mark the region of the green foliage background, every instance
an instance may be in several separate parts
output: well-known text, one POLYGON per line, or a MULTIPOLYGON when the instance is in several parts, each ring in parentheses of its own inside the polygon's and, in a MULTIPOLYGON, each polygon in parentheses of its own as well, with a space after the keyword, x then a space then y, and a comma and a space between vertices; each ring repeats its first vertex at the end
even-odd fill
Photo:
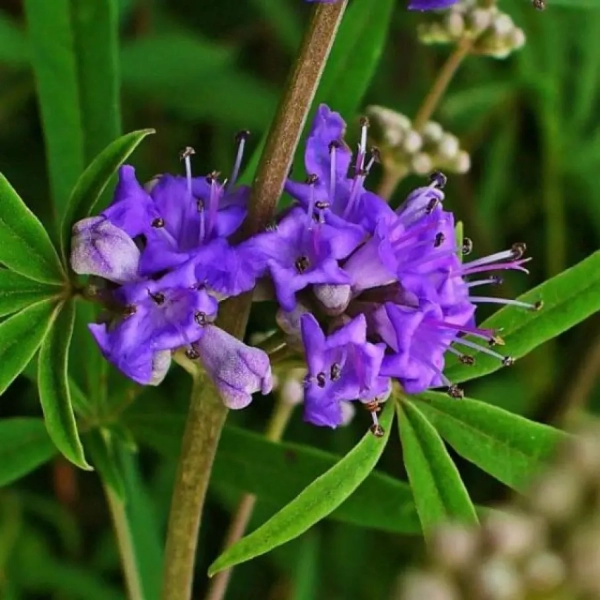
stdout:
MULTIPOLYGON (((196 149, 194 164, 199 173, 232 168, 235 133, 243 127, 252 130, 251 150, 265 132, 309 14, 309 7, 298 0, 191 0, 169 1, 0 0, 0 170, 56 239, 72 186, 92 159, 122 132, 156 128, 131 158, 142 180, 164 171, 180 172, 179 151, 189 144, 196 149), (73 85, 56 85, 56 77, 73 85)), ((107 502, 119 505, 143 580, 142 597, 152 600, 159 595, 163 537, 189 388, 184 371, 174 368, 161 388, 140 390, 106 367, 84 329, 93 316, 86 305, 77 308, 71 352, 71 396, 78 415, 84 450, 63 438, 54 442, 75 462, 89 461, 103 477, 79 470, 59 455, 41 423, 36 380, 61 370, 61 340, 48 336, 41 351, 53 363, 49 373, 31 363, 0 398, 0 484, 9 483, 0 490, 0 597, 7 600, 124 598, 124 587, 107 502)), ((435 117, 472 153, 472 172, 449 178, 447 206, 459 215, 480 256, 525 240, 533 258, 530 277, 508 276, 501 293, 511 298, 578 263, 599 248, 600 200, 598 195, 600 75, 600 4, 591 0, 580 10, 551 2, 544 13, 535 12, 526 0, 502 0, 501 5, 526 32, 527 45, 505 61, 471 56, 461 68, 435 117)), ((236 569, 227 598, 374 600, 392 597, 397 576, 423 552, 417 512, 411 498, 400 446, 395 431, 374 475, 327 519, 293 541, 236 569)), ((263 430, 274 401, 261 397, 246 411, 231 414, 217 459, 198 556, 198 598, 206 586, 205 572, 219 553, 232 508, 243 491, 255 492, 259 498, 251 529, 265 521, 356 444, 368 427, 369 416, 360 412, 350 426, 334 432, 306 426, 295 413, 283 446, 266 445, 255 434, 263 430)), ((345 30, 342 43, 335 48, 319 96, 356 126, 361 109, 374 102, 413 116, 449 49, 419 45, 415 30, 423 15, 406 12, 403 1, 372 0, 377 7, 345 30)), ((596 315, 518 360, 515 365, 466 384, 467 395, 542 423, 561 425, 567 412, 582 406, 599 407, 600 319, 596 315)), ((506 497, 510 487, 518 487, 539 445, 511 445, 510 466, 469 455, 470 444, 485 442, 444 433, 473 502, 483 506, 506 497), (456 455, 455 451, 494 476, 496 480, 456 455)), ((438 442, 422 415, 435 424, 445 409, 441 398, 431 394, 399 411, 400 426, 419 447, 406 462, 409 477, 423 472, 423 458, 438 442)), ((581 309, 581 297, 600 295, 598 257, 576 281, 567 280, 550 300, 552 318, 532 324, 533 335, 552 337, 557 317, 581 309)), ((16 349, 0 349, 1 361, 29 363, 28 344, 44 333, 36 323, 52 307, 39 304, 17 324, 24 337, 16 349)), ((467 505, 455 509, 435 490, 436 468, 462 494, 447 461, 433 464, 428 507, 476 518, 467 505)), ((20 292, 21 308, 48 294, 40 289, 54 279, 31 285, 1 271, 20 292)), ((502 422, 490 406, 468 405, 469 422, 502 422)), ((272 314, 255 312, 250 329, 261 330, 271 322, 272 314)), ((47 411, 58 403, 41 397, 47 418, 65 422, 69 415, 47 411)), ((408 177, 397 193, 398 200, 420 181, 408 177)), ((73 313, 67 309, 58 316, 62 330, 69 328, 73 313)), ((0 308, 11 306, 18 300, 0 295, 0 308)), ((491 432, 490 453, 501 451, 491 432)), ((454 367, 457 381, 470 377, 454 367)), ((366 0, 353 0, 352 11, 366 0)))

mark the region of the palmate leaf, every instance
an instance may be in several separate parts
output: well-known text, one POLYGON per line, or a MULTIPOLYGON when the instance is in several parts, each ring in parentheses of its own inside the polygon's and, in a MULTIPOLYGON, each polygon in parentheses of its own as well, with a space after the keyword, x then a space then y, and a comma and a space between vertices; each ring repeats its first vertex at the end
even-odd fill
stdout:
POLYGON ((60 286, 48 285, 40 283, 13 272, 6 269, 0 269, 0 317, 15 313, 28 306, 36 303, 42 300, 58 297, 64 289, 60 286))
POLYGON ((70 196, 65 212, 62 225, 62 234, 61 244, 64 252, 68 253, 68 246, 71 228, 73 223, 88 216, 91 212, 109 183, 114 174, 146 136, 156 132, 152 129, 144 129, 127 134, 113 141, 96 157, 79 178, 70 196))
MULTIPOLYGON (((506 343, 502 351, 515 358, 523 356, 544 342, 556 336, 600 310, 600 250, 586 259, 528 292, 518 299, 528 302, 544 301, 540 311, 529 311, 525 309, 513 307, 504 307, 481 324, 481 328, 501 329, 500 334, 506 343)), ((493 372, 502 367, 501 361, 487 355, 475 352, 476 361, 475 365, 465 365, 449 357, 445 374, 452 382, 459 383, 493 372)))
POLYGON ((11 270, 31 279, 43 283, 60 283, 65 277, 58 255, 52 243, 48 234, 38 219, 28 208, 4 176, 0 173, 0 262, 11 270))
POLYGON ((226 550, 209 568, 210 576, 222 570, 246 561, 265 553, 299 536, 328 515, 356 490, 374 468, 386 445, 393 418, 393 402, 385 407, 381 417, 381 423, 385 431, 383 438, 375 437, 371 432, 367 432, 359 443, 333 467, 314 481, 293 500, 259 528, 243 538, 226 550))
POLYGON ((31 305, 0 323, 0 396, 16 377, 22 372, 33 357, 47 335, 57 313, 57 305, 55 301, 48 299, 31 305))
POLYGON ((78 433, 72 406, 68 376, 68 360, 69 348, 73 332, 75 309, 74 301, 71 300, 60 305, 58 309, 59 312, 54 325, 44 340, 40 350, 38 361, 38 384, 40 399, 47 429, 52 440, 65 457, 82 469, 92 470, 85 458, 83 449, 78 433))
MULTIPOLYGON (((257 495, 261 501, 273 507, 281 507, 293 500, 313 481, 333 467, 342 457, 308 446, 286 442, 278 443, 270 442, 260 435, 237 427, 227 425, 223 431, 213 469, 212 480, 216 483, 257 495)), ((371 472, 354 493, 329 515, 330 519, 385 531, 408 534, 418 533, 420 529, 410 488, 406 483, 376 470, 371 472)), ((124 414, 125 423, 131 430, 136 440, 173 459, 178 457, 185 416, 148 411, 142 399, 124 414)))
POLYGON ((404 462, 412 489, 417 510, 425 535, 442 522, 450 520, 472 524, 477 522, 477 515, 457 468, 448 453, 442 440, 436 430, 427 418, 411 400, 404 399, 398 406, 398 421, 404 462))
POLYGON ((73 0, 25 0, 24 5, 45 138, 52 195, 59 218, 63 215, 72 189, 81 174, 94 157, 120 134, 120 117, 118 65, 118 26, 115 0, 95 0, 88 2, 73 0))
POLYGON ((502 409, 480 401, 466 398, 455 402, 442 393, 429 392, 412 399, 417 407, 433 424, 445 440, 462 456, 505 484, 516 490, 524 490, 534 475, 542 470, 546 462, 551 458, 558 443, 565 438, 565 434, 549 426, 531 421, 502 409))
POLYGON ((22 477, 49 460, 56 454, 56 449, 49 437, 42 419, 34 418, 24 418, 17 417, 0 420, 0 486, 4 486, 22 477))

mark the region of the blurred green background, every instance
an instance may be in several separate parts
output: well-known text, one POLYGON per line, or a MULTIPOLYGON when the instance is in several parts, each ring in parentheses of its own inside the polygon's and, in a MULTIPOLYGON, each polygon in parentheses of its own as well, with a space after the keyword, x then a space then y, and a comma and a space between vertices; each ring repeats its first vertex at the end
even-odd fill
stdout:
MULTIPOLYGON (((480 256, 525 240, 533 260, 529 277, 509 275, 500 294, 511 297, 559 272, 596 250, 600 239, 600 201, 597 190, 600 161, 600 9, 574 10, 553 6, 540 14, 525 0, 502 0, 501 6, 526 33, 527 45, 506 60, 469 56, 434 117, 471 153, 472 167, 468 174, 451 176, 447 189, 447 205, 463 223, 480 256)), ((180 172, 179 151, 189 144, 197 150, 194 162, 199 173, 230 170, 233 161, 235 133, 244 127, 252 131, 251 152, 268 126, 310 11, 300 0, 120 0, 119 5, 120 60, 123 131, 152 127, 158 130, 132 157, 142 180, 164 171, 180 172)), ((113 600, 124 597, 118 555, 102 485, 94 473, 82 473, 58 457, 0 493, 0 598, 8 600, 51 599, 113 600)), ((360 600, 393 598, 396 577, 423 553, 420 538, 389 534, 328 520, 285 547, 236 569, 227 598, 360 600)), ((162 540, 189 384, 183 371, 174 368, 163 387, 139 393, 119 379, 109 390, 109 399, 129 397, 125 421, 120 420, 122 452, 120 459, 130 497, 128 508, 140 538, 146 572, 155 578, 149 585, 158 594, 162 540)), ((467 394, 539 420, 560 424, 568 407, 584 402, 600 406, 596 377, 600 366, 600 318, 596 316, 518 362, 515 366, 467 385, 467 394)), ((0 0, 0 169, 36 213, 49 225, 52 217, 45 149, 21 1, 0 0)), ((415 29, 424 16, 407 12, 402 0, 393 11, 386 46, 362 106, 375 103, 413 116, 450 49, 419 45, 415 29)), ((197 597, 202 597, 207 567, 219 551, 232 508, 241 492, 217 472, 200 540, 197 597)), ((368 427, 368 415, 360 413, 349 427, 334 432, 306 426, 296 412, 286 438, 343 455, 368 427)), ((0 401, 0 417, 39 415, 35 387, 21 376, 0 401)), ((457 460, 475 502, 497 502, 508 492, 475 468, 457 460)), ((272 398, 263 398, 229 419, 234 423, 261 432, 272 407, 272 398)), ((380 467, 396 477, 404 477, 398 441, 391 442, 380 467)), ((279 506, 259 501, 254 522, 259 523, 279 506)), ((402 181, 396 200, 421 183, 414 175, 402 181)), ((258 313, 251 319, 251 330, 261 330, 272 316, 258 313)), ((87 362, 81 359, 75 378, 86 379, 87 362)), ((350 128, 358 126, 358 114, 345 114, 350 128)), ((373 188, 381 175, 376 166, 370 180, 373 188)), ((2 461, 19 460, 9 453, 0 457, 2 461)), ((368 22, 356 38, 369 35, 368 22)))

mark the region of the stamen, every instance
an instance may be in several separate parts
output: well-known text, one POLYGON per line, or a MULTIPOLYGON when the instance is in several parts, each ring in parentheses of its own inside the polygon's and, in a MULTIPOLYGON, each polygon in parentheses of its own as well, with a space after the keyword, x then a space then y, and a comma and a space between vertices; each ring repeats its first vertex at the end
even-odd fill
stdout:
POLYGON ((244 152, 246 142, 251 133, 247 130, 242 130, 236 135, 235 139, 237 144, 238 144, 235 162, 230 179, 227 188, 228 192, 233 188, 236 183, 239 173, 244 152))
POLYGON ((487 303, 507 305, 524 308, 530 310, 535 311, 540 310, 543 304, 539 301, 533 304, 520 301, 516 300, 512 300, 501 298, 492 297, 470 296, 469 300, 474 303, 487 303))
POLYGON ((373 421, 373 423, 368 430, 376 437, 380 438, 385 435, 385 431, 379 422, 376 412, 372 411, 370 414, 373 421))
POLYGON ((337 363, 333 363, 330 370, 330 377, 332 381, 336 381, 340 379, 341 375, 341 366, 337 363))
POLYGON ((469 255, 472 252, 473 248, 473 242, 470 238, 466 237, 464 237, 462 243, 462 252, 463 256, 469 255))
POLYGON ((192 197, 192 179, 191 160, 191 156, 195 154, 195 151, 192 147, 188 146, 180 153, 180 158, 184 161, 186 174, 187 184, 187 189, 190 200, 192 197))
POLYGON ((358 149, 358 152, 356 160, 356 165, 355 169, 358 174, 364 170, 364 161, 366 156, 367 148, 367 134, 370 123, 367 117, 363 117, 360 119, 361 133, 361 137, 358 149))
POLYGON ((478 286, 491 284, 492 285, 500 285, 503 283, 503 279, 498 276, 494 276, 489 278, 485 279, 466 282, 466 286, 469 288, 477 287, 478 286))
POLYGON ((330 157, 330 171, 329 194, 329 198, 330 202, 334 201, 335 197, 337 174, 336 168, 337 150, 340 146, 340 144, 337 140, 333 140, 329 145, 330 157))
POLYGON ((443 321, 431 320, 426 320, 421 324, 434 328, 442 328, 457 331, 464 334, 468 334, 488 341, 495 339, 496 332, 494 330, 486 329, 482 329, 465 325, 459 325, 443 321))
POLYGON ((165 224, 164 219, 163 219, 159 217, 157 218, 156 218, 152 221, 151 226, 154 228, 163 228, 165 224))
POLYGON ((450 397, 457 399, 463 398, 464 394, 463 390, 453 383, 445 376, 441 370, 437 368, 434 364, 424 357, 419 353, 414 353, 415 357, 419 360, 436 374, 447 388, 447 392, 450 397))
POLYGON ((461 363, 466 365, 471 366, 475 364, 475 359, 473 356, 464 354, 451 346, 447 349, 453 354, 456 355, 461 363))
POLYGON ((465 264, 465 268, 470 270, 475 267, 508 260, 517 261, 521 259, 526 249, 526 245, 522 243, 516 243, 508 250, 502 251, 470 262, 465 264))
POLYGON ((359 194, 359 190, 361 189, 367 174, 363 169, 362 171, 358 171, 354 179, 352 189, 346 206, 344 210, 343 217, 346 218, 350 215, 353 209, 359 194))
POLYGON ((318 386, 318 387, 323 388, 326 386, 326 377, 325 373, 321 372, 319 372, 316 376, 316 382, 318 386))
POLYGON ((529 271, 525 268, 520 266, 532 260, 530 256, 529 258, 522 259, 515 261, 481 265, 477 267, 473 268, 471 264, 465 264, 461 270, 453 272, 453 275, 460 274, 460 276, 467 276, 485 272, 500 270, 517 270, 529 275, 529 271))
POLYGON ((314 222, 313 218, 314 214, 315 206, 315 185, 319 179, 316 174, 309 174, 305 182, 310 186, 309 201, 308 209, 307 214, 307 225, 308 229, 312 229, 314 222))
POLYGON ((185 355, 188 359, 192 360, 196 360, 201 356, 193 346, 192 346, 185 350, 185 355))
MULTIPOLYGON (((220 187, 218 182, 219 172, 213 171, 206 177, 206 181, 210 184, 209 207, 206 222, 206 230, 205 234, 207 238, 211 233, 216 224, 220 195, 220 187)), ((201 241, 203 241, 203 237, 201 241)))
POLYGON ((504 366, 509 366, 514 363, 514 359, 509 356, 504 356, 484 346, 475 343, 469 340, 462 338, 457 338, 454 343, 465 346, 493 357, 501 361, 504 366))
POLYGON ((208 318, 207 314, 201 311, 199 311, 194 314, 194 319, 199 326, 203 327, 207 325, 208 323, 208 318))
POLYGON ((165 295, 161 292, 153 293, 149 290, 148 289, 148 293, 153 302, 159 306, 165 303, 165 295))
POLYGON ((442 189, 446 186, 447 182, 447 177, 443 173, 439 171, 434 171, 430 176, 430 183, 436 187, 442 189))

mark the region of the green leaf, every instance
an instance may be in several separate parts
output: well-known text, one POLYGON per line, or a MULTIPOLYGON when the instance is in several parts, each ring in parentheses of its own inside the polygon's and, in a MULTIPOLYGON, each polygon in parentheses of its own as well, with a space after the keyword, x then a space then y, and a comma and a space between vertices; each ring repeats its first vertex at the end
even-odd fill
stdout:
POLYGON ((49 299, 58 296, 62 291, 62 287, 41 284, 16 273, 5 269, 0 269, 0 316, 6 316, 45 299, 49 299))
POLYGON ((381 417, 381 423, 385 431, 384 437, 377 437, 368 431, 359 443, 333 467, 314 481, 286 506, 260 527, 227 549, 209 568, 210 576, 222 570, 249 560, 267 552, 299 536, 328 515, 356 490, 374 468, 386 445, 393 418, 393 406, 391 402, 385 407, 381 417))
POLYGON ((62 246, 64 251, 68 250, 67 245, 69 241, 71 228, 74 222, 89 216, 114 174, 147 135, 156 133, 152 128, 132 132, 121 137, 112 142, 96 157, 79 178, 72 192, 64 215, 62 227, 62 246))
POLYGON ((38 362, 38 383, 40 399, 49 435, 58 448, 66 458, 82 469, 92 470, 85 458, 83 449, 78 433, 72 406, 68 378, 68 353, 73 331, 75 312, 75 303, 71 301, 65 303, 59 307, 59 313, 54 325, 41 346, 38 362))
POLYGON ((56 303, 51 300, 44 300, 28 307, 0 323, 0 396, 16 377, 23 371, 34 355, 46 336, 56 315, 56 303))
POLYGON ((0 262, 10 269, 26 277, 42 283, 57 283, 63 281, 65 277, 56 251, 48 234, 38 219, 25 204, 4 176, 0 173, 0 262))
POLYGON ((118 42, 117 13, 114 0, 95 0, 87 3, 77 0, 25 0, 25 9, 46 145, 52 195, 59 218, 64 213, 71 190, 87 164, 120 133, 119 87, 117 46, 118 42))
POLYGON ((462 456, 505 484, 516 490, 524 490, 535 474, 540 472, 553 455, 556 445, 566 437, 564 433, 547 425, 536 423, 525 418, 502 409, 477 400, 469 399, 453 400, 440 393, 430 392, 413 399, 421 412, 429 419, 448 443, 462 456))
MULTIPOLYGON (((223 431, 213 469, 212 478, 214 482, 257 495, 261 501, 268 502, 270 506, 280 507, 290 502, 302 492, 309 484, 335 465, 342 457, 308 446, 286 442, 278 443, 270 442, 262 436, 237 427, 226 426, 223 431)), ((380 530, 401 533, 416 533, 420 530, 411 491, 407 484, 381 472, 373 471, 352 495, 343 502, 328 518, 380 530)), ((131 429, 136 439, 173 459, 177 459, 185 420, 184 416, 148 412, 142 400, 124 414, 125 422, 131 429)))
POLYGON ((404 462, 413 493, 417 510, 425 536, 441 523, 448 520, 477 523, 476 513, 457 468, 448 453, 442 440, 427 418, 409 399, 398 406, 399 428, 402 445, 404 462))
POLYGON ((302 29, 293 6, 280 0, 252 0, 252 4, 262 13, 263 18, 269 22, 274 34, 288 51, 294 52, 300 43, 302 29))
POLYGON ((29 58, 29 50, 27 40, 24 33, 14 20, 6 12, 0 12, 0 62, 10 65, 18 66, 27 65, 29 58))
POLYGON ((347 119, 352 118, 357 111, 367 90, 382 53, 388 30, 393 9, 397 4, 397 0, 372 0, 368 2, 354 2, 348 8, 337 35, 314 101, 315 107, 324 102, 347 119))
POLYGON ((86 434, 84 441, 87 449, 88 449, 92 464, 98 473, 103 483, 109 487, 120 502, 125 502, 126 497, 125 488, 124 477, 117 453, 115 447, 115 441, 108 430, 95 429, 86 434))
POLYGON ((553 0, 547 4, 552 7, 557 6, 579 9, 596 9, 600 8, 600 0, 553 0))
MULTIPOLYGON (((543 301, 543 307, 538 312, 509 306, 503 308, 481 324, 481 328, 501 329, 500 333, 506 344, 501 351, 515 358, 523 356, 541 344, 565 331, 600 310, 600 250, 591 256, 521 296, 519 300, 527 302, 543 301)), ((495 371, 503 367, 500 360, 476 351, 476 364, 471 366, 462 364, 450 357, 445 374, 451 381, 457 383, 469 380, 495 371)))
POLYGON ((4 486, 22 477, 49 460, 56 454, 56 450, 47 433, 42 419, 17 417, 0 420, 0 486, 4 486))

